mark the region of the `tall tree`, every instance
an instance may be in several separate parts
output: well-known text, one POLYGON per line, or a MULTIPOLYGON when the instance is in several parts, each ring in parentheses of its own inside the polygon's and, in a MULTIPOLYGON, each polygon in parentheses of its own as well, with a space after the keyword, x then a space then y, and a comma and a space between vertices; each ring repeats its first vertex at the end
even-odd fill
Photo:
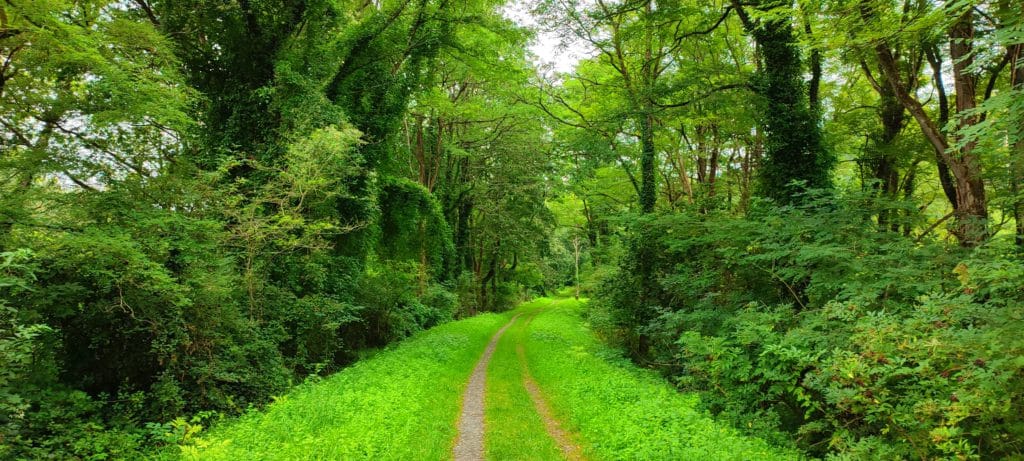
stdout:
MULTIPOLYGON (((826 149, 822 140, 820 121, 816 110, 812 110, 808 86, 804 81, 804 71, 801 53, 793 28, 792 11, 785 2, 774 0, 762 0, 756 4, 757 18, 753 17, 740 0, 732 0, 732 4, 746 29, 757 43, 762 62, 754 87, 766 102, 763 118, 765 137, 765 160, 760 173, 764 194, 780 203, 794 203, 803 188, 828 188, 832 186, 831 174, 836 161, 835 156, 826 149)), ((815 104, 818 99, 818 90, 817 83, 812 87, 815 104)))
POLYGON ((923 3, 908 4, 906 8, 899 9, 887 2, 860 0, 856 6, 861 23, 868 32, 860 38, 873 52, 880 70, 892 93, 915 120, 936 153, 941 181, 952 206, 957 222, 952 231, 964 246, 975 246, 987 237, 988 210, 982 164, 975 142, 959 143, 955 131, 968 130, 979 123, 982 117, 976 110, 978 97, 977 89, 980 76, 975 64, 975 6, 970 2, 950 2, 935 6, 923 3), (897 43, 908 38, 921 40, 933 73, 933 86, 939 94, 939 119, 935 119, 912 90, 914 83, 901 73, 897 43), (938 27, 947 44, 948 58, 952 66, 954 101, 952 109, 947 102, 943 49, 924 32, 932 27, 938 27), (944 128, 947 120, 955 120, 957 127, 952 134, 944 128), (937 14, 929 14, 937 7, 937 14))

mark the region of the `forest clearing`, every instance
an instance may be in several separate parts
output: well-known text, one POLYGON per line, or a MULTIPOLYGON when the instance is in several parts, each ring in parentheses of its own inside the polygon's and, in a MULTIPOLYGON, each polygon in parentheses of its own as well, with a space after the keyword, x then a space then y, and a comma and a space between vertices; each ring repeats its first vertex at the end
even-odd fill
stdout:
POLYGON ((867 460, 1024 460, 1024 122, 1024 2, 1009 0, 0 0, 0 460, 270 459, 867 460))

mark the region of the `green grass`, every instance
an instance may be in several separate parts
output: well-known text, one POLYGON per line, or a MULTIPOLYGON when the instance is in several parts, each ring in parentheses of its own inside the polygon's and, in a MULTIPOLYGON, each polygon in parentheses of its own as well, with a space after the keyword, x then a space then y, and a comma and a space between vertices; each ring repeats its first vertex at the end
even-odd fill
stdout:
POLYGON ((485 314, 473 318, 446 324, 410 338, 394 348, 344 370, 317 384, 298 388, 261 412, 256 412, 219 427, 202 437, 205 448, 186 451, 184 459, 221 460, 337 460, 343 459, 406 460, 446 459, 450 457, 463 390, 468 376, 492 334, 509 320, 510 315, 485 314))
POLYGON ((551 299, 541 298, 519 307, 515 312, 523 314, 505 333, 499 342, 488 369, 485 406, 486 431, 485 438, 486 458, 490 460, 561 460, 560 451, 548 434, 523 384, 522 371, 516 349, 525 333, 525 323, 535 312, 551 304, 551 299))
POLYGON ((301 386, 263 410, 223 424, 202 435, 197 444, 183 449, 183 458, 207 460, 333 460, 337 459, 416 460, 450 459, 463 392, 470 373, 491 336, 515 314, 523 313, 500 341, 488 370, 486 409, 486 456, 495 460, 561 460, 555 441, 551 440, 524 387, 516 346, 524 346, 529 368, 563 427, 571 432, 590 460, 653 459, 710 460, 757 460, 798 459, 795 454, 775 449, 758 439, 745 437, 697 409, 697 397, 678 392, 657 375, 638 368, 598 341, 580 317, 581 302, 570 299, 538 299, 503 315, 487 314, 433 328, 315 384, 301 386))
POLYGON ((757 460, 800 459, 796 454, 773 448, 761 440, 743 436, 697 409, 698 399, 693 395, 680 393, 655 374, 640 369, 621 358, 620 354, 599 342, 580 317, 581 302, 570 299, 560 299, 533 320, 525 339, 525 348, 531 373, 544 392, 552 408, 567 429, 577 432, 586 456, 591 459, 620 460, 628 459, 659 460, 757 460))

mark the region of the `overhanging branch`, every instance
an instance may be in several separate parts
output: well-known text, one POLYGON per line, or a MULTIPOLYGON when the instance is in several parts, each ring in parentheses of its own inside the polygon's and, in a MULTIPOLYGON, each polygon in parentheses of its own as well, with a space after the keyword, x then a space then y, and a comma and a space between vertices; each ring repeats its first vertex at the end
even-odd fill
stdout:
POLYGON ((657 102, 652 99, 651 103, 660 108, 675 108, 684 107, 703 100, 708 97, 719 92, 734 89, 744 88, 753 90, 752 86, 748 83, 732 83, 717 87, 693 99, 676 103, 664 104, 657 102))

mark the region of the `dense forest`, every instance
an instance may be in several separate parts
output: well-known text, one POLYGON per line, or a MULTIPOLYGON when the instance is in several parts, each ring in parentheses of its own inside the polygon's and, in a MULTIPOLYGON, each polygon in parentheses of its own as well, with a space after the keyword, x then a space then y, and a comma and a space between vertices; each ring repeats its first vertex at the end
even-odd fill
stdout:
POLYGON ((1024 119, 1024 6, 1017 0, 541 0, 508 3, 502 0, 6 0, 0 3, 0 459, 135 459, 186 443, 202 427, 259 409, 297 386, 317 381, 422 330, 485 312, 500 312, 565 287, 586 298, 585 320, 604 342, 699 401, 718 421, 783 449, 831 459, 1002 459, 1024 454, 1024 119), (583 56, 565 71, 541 64, 535 53, 538 33, 583 56))

